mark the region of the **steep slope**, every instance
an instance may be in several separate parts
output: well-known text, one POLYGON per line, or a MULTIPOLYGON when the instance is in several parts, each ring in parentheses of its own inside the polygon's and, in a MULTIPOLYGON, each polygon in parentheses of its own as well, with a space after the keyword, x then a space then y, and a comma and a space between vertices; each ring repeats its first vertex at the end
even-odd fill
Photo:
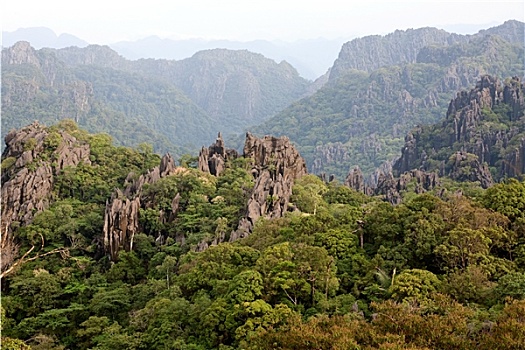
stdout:
POLYGON ((133 61, 126 60, 108 47, 93 45, 83 49, 69 48, 60 50, 56 53, 66 64, 76 66, 91 65, 129 72, 158 80, 181 89, 190 99, 210 116, 214 125, 213 134, 221 130, 226 133, 234 133, 243 131, 245 126, 262 122, 277 113, 293 101, 303 96, 308 90, 310 83, 299 76, 296 70, 286 62, 277 63, 261 55, 244 50, 232 50, 220 49, 201 51, 190 58, 179 61, 144 59, 133 61))
POLYGON ((106 46, 92 45, 85 48, 71 47, 59 50, 49 49, 35 50, 27 43, 21 42, 3 51, 2 97, 4 117, 2 121, 4 131, 24 125, 34 120, 50 123, 68 117, 93 132, 106 131, 113 135, 121 144, 135 145, 141 142, 154 143, 156 151, 163 152, 169 150, 176 154, 196 150, 203 144, 210 143, 219 129, 228 134, 243 132, 246 125, 261 123, 281 110, 293 101, 308 93, 311 83, 300 77, 295 69, 284 61, 279 64, 261 55, 246 51, 212 50, 199 53, 183 61, 151 60, 128 61, 106 46))
POLYGON ((334 80, 343 75, 350 70, 361 70, 370 72, 382 67, 407 63, 416 63, 421 49, 430 46, 442 47, 457 44, 467 44, 473 39, 479 39, 489 35, 497 35, 509 43, 523 46, 524 40, 524 34, 523 23, 515 20, 510 20, 499 26, 480 31, 473 35, 459 35, 435 28, 427 28, 399 30, 385 36, 374 35, 356 39, 344 44, 331 70, 330 80, 334 80))
POLYGON ((274 61, 266 58, 262 55, 243 50, 236 51, 223 49, 200 51, 190 58, 179 61, 153 60, 141 60, 134 62, 133 68, 146 74, 167 80, 182 89, 191 99, 211 116, 218 129, 227 133, 243 131, 245 126, 260 123, 272 116, 305 94, 310 83, 299 76, 296 70, 285 61, 278 64, 274 61))
MULTIPOLYGON (((451 45, 434 45, 421 47, 414 57, 415 63, 405 63, 387 66, 369 72, 352 69, 340 71, 341 76, 333 78, 313 95, 293 104, 274 118, 254 129, 255 133, 287 134, 304 156, 311 172, 335 174, 341 179, 357 164, 365 174, 369 174, 380 165, 397 157, 403 144, 403 135, 417 125, 432 124, 445 115, 450 98, 458 91, 473 86, 483 74, 491 74, 499 77, 524 76, 524 46, 513 44, 496 35, 479 35, 469 38, 453 36, 458 43, 451 45)), ((402 36, 400 31, 394 36, 402 36)))
POLYGON ((484 76, 470 92, 462 91, 450 102, 446 118, 442 123, 417 128, 407 135, 401 158, 396 161, 393 167, 394 173, 398 174, 413 169, 438 172, 442 176, 448 176, 459 181, 478 181, 484 187, 490 186, 494 180, 499 180, 506 177, 516 177, 525 174, 525 101, 524 97, 525 87, 519 78, 506 79, 503 83, 491 76, 484 76))
POLYGON ((461 42, 468 42, 467 36, 452 34, 436 28, 421 28, 419 29, 398 30, 385 36, 374 35, 356 39, 346 43, 342 47, 338 57, 331 70, 330 81, 342 76, 346 72, 353 69, 371 72, 381 67, 389 66, 404 63, 415 63, 418 54, 421 48, 430 45, 449 45, 461 42))
POLYGON ((118 143, 125 145, 135 145, 144 142, 152 143, 158 151, 171 151, 178 154, 182 152, 180 148, 195 142, 206 141, 213 138, 211 132, 207 134, 203 127, 210 124, 205 113, 196 106, 181 92, 166 84, 134 74, 114 70, 110 68, 96 68, 92 66, 69 66, 57 57, 56 52, 49 49, 35 50, 27 43, 21 42, 8 49, 2 50, 2 129, 4 134, 13 128, 18 128, 35 120, 50 124, 65 118, 73 119, 81 126, 92 132, 104 131, 112 135, 118 143), (198 123, 191 123, 195 119, 199 119, 198 123))

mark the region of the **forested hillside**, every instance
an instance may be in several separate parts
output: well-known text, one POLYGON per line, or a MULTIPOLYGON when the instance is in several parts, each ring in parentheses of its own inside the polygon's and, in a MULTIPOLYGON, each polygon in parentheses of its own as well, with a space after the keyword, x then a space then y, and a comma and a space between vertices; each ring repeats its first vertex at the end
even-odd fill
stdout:
POLYGON ((169 156, 161 158, 145 147, 137 149, 113 146, 108 135, 87 133, 68 120, 50 127, 35 124, 7 135, 8 146, 2 157, 2 261, 2 346, 17 349, 164 349, 334 349, 338 348, 457 349, 520 349, 525 343, 523 328, 525 313, 525 183, 513 178, 484 190, 475 184, 448 181, 425 193, 406 192, 400 205, 392 205, 377 197, 369 197, 336 182, 325 183, 315 176, 303 174, 299 155, 291 151, 286 139, 256 139, 248 134, 243 157, 225 149, 221 139, 202 152, 198 160, 185 157, 177 167, 169 156), (250 211, 258 186, 275 191, 261 193, 266 212, 273 213, 290 193, 274 192, 293 179, 293 191, 282 215, 262 217, 242 236, 228 236, 250 211), (131 214, 114 221, 116 231, 127 235, 120 246, 108 241, 106 226, 118 208, 127 208, 139 218, 136 227, 131 214), (200 245, 204 237, 216 238, 225 236, 209 245, 200 245))
POLYGON ((22 42, 2 52, 2 136, 14 128, 19 128, 37 120, 48 125, 67 118, 75 120, 78 124, 93 132, 106 132, 112 135, 120 145, 135 146, 144 142, 151 144, 159 151, 183 154, 182 147, 192 145, 195 150, 203 141, 210 142, 213 138, 210 118, 177 88, 161 81, 143 76, 106 67, 98 67, 91 65, 73 67, 60 60, 53 50, 44 49, 36 51, 27 43, 22 42))
POLYGON ((436 172, 458 180, 477 182, 487 188, 495 181, 499 181, 505 178, 519 176, 525 173, 525 111, 524 84, 516 77, 507 79, 502 83, 494 77, 484 76, 470 92, 463 91, 450 103, 446 118, 442 123, 419 127, 407 135, 401 157, 394 163, 394 172, 400 173, 414 169, 436 172))
POLYGON ((489 74, 503 79, 510 76, 522 77, 524 73, 523 22, 509 21, 502 25, 471 36, 460 36, 429 28, 417 30, 399 31, 384 37, 365 37, 345 44, 331 72, 329 82, 313 95, 295 103, 273 118, 255 129, 259 134, 286 134, 297 145, 309 165, 309 170, 315 173, 335 174, 342 180, 350 169, 357 165, 368 175, 378 167, 398 157, 406 132, 418 125, 432 124, 445 117, 448 105, 457 92, 475 85, 482 75, 489 74))
POLYGON ((212 50, 199 53, 191 58, 180 61, 160 60, 128 61, 107 47, 94 45, 83 48, 70 47, 58 50, 48 49, 34 50, 28 43, 20 42, 10 48, 4 49, 2 53, 2 128, 4 136, 11 128, 19 128, 35 120, 50 124, 65 118, 71 118, 91 132, 109 132, 119 144, 135 146, 143 142, 153 144, 156 151, 161 152, 170 151, 181 156, 184 152, 196 152, 201 145, 210 143, 218 131, 226 133, 240 133, 248 125, 261 123, 306 93, 310 82, 300 77, 295 69, 285 62, 277 63, 260 55, 246 51, 212 50))
POLYGON ((23 42, 2 51, 2 125, 5 143, 1 159, 0 284, 1 349, 45 350, 240 349, 397 349, 416 350, 525 349, 525 119, 523 23, 513 21, 466 38, 431 29, 399 31, 388 36, 358 39, 345 45, 330 77, 317 92, 296 102, 256 129, 263 138, 246 131, 243 150, 228 148, 220 131, 234 132, 268 117, 312 88, 286 61, 279 64, 245 51, 210 50, 183 61, 153 60, 127 61, 105 46, 35 50, 23 42), (361 66, 359 56, 378 63, 361 66), (199 146, 200 153, 182 154, 199 146), (155 150, 171 150, 160 156, 155 150), (364 175, 374 172, 368 183, 364 175))

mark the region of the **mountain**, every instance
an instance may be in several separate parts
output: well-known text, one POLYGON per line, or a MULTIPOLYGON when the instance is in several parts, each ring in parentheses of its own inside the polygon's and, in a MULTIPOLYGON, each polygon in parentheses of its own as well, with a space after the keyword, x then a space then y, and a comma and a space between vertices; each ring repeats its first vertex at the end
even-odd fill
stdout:
POLYGON ((252 130, 257 134, 287 134, 304 156, 311 172, 335 174, 341 179, 355 166, 359 166, 366 175, 381 165, 398 157, 406 133, 417 125, 432 124, 445 116, 450 99, 459 91, 474 86, 481 76, 489 74, 499 77, 524 76, 524 50, 518 28, 525 24, 510 20, 502 25, 470 36, 461 36, 430 28, 417 30, 399 31, 384 37, 375 36, 356 39, 344 45, 338 59, 331 70, 328 82, 314 94, 293 104, 273 118, 252 130))
POLYGON ((191 57, 197 52, 219 48, 233 50, 245 50, 261 54, 278 62, 285 60, 297 69, 301 76, 307 79, 314 80, 325 73, 333 63, 344 41, 343 39, 327 39, 321 38, 289 42, 279 41, 257 40, 243 42, 227 40, 215 40, 193 39, 178 40, 162 38, 151 36, 135 41, 122 41, 108 45, 128 59, 135 60, 142 58, 167 59, 179 60, 191 57))
POLYGON ((473 90, 459 92, 456 98, 450 102, 445 120, 437 124, 419 127, 411 131, 406 137, 401 157, 396 161, 393 167, 394 173, 399 174, 414 169, 437 172, 441 176, 447 176, 459 181, 479 182, 483 187, 488 187, 494 183, 508 177, 519 177, 525 173, 525 84, 517 77, 500 82, 498 78, 484 75, 473 90))
POLYGON ((451 33, 435 28, 427 28, 399 30, 385 36, 374 35, 356 39, 344 44, 330 72, 330 79, 335 80, 345 72, 353 69, 366 71, 370 72, 379 68, 404 63, 416 63, 420 50, 425 47, 434 46, 446 47, 456 44, 467 44, 470 40, 490 35, 497 35, 510 43, 523 46, 524 38, 523 23, 515 20, 510 20, 501 25, 481 31, 474 35, 462 35, 451 33))
POLYGON ((185 150, 200 147, 200 142, 211 141, 213 137, 212 124, 208 116, 179 90, 170 84, 140 75, 113 69, 86 65, 73 67, 58 58, 55 50, 49 49, 34 50, 27 42, 19 42, 12 47, 2 51, 2 128, 4 136, 11 129, 20 127, 36 120, 49 125, 66 118, 72 119, 92 132, 108 132, 122 145, 135 146, 143 142, 151 143, 158 151, 169 151, 180 155, 185 150))
POLYGON ((235 133, 244 131, 246 125, 261 123, 284 108, 290 103, 306 94, 311 83, 300 77, 295 69, 285 61, 278 63, 261 55, 244 50, 233 50, 217 49, 198 52, 190 58, 179 61, 146 59, 128 61, 106 46, 92 45, 84 49, 74 48, 67 48, 57 51, 57 56, 67 64, 76 67, 86 65, 113 69, 137 74, 172 85, 182 90, 191 100, 208 114, 213 122, 213 132, 235 133))
POLYGON ((2 125, 5 134, 9 129, 20 127, 36 119, 46 123, 69 117, 93 132, 106 131, 113 135, 120 144, 133 145, 146 141, 152 143, 159 152, 168 150, 180 154, 181 148, 187 151, 195 151, 203 144, 210 143, 218 131, 226 133, 238 133, 244 131, 245 125, 261 123, 307 92, 311 83, 300 77, 295 69, 286 62, 277 63, 260 55, 246 51, 214 50, 201 52, 188 59, 180 61, 164 60, 127 60, 107 46, 91 45, 85 48, 70 47, 58 50, 52 49, 35 50, 27 43, 20 42, 2 52, 2 92, 3 112, 2 125))
POLYGON ((284 61, 278 64, 262 55, 243 50, 214 49, 198 52, 190 58, 179 61, 153 60, 139 60, 134 63, 134 67, 146 75, 164 79, 181 88, 192 100, 209 114, 220 129, 226 132, 243 131, 246 126, 260 123, 286 107, 293 101, 298 99, 305 94, 310 83, 299 76, 297 72, 291 65, 284 61))
POLYGON ((65 33, 58 35, 50 29, 45 27, 33 27, 31 28, 24 28, 18 29, 12 32, 8 32, 2 31, 2 47, 8 47, 13 46, 16 42, 23 41, 29 41, 34 48, 39 49, 44 47, 57 49, 71 46, 84 47, 90 44, 89 43, 73 35, 65 33))
MULTIPOLYGON (((261 54, 278 62, 285 60, 297 69, 301 76, 310 80, 314 80, 325 73, 335 60, 340 49, 345 40, 341 38, 335 39, 318 38, 288 42, 276 40, 272 41, 264 40, 240 41, 225 40, 191 39, 175 39, 161 38, 157 36, 150 36, 134 41, 122 41, 109 44, 111 48, 129 60, 138 60, 143 58, 175 60, 180 60, 188 58, 200 51, 216 49, 243 50, 261 54)), ((72 35, 64 33, 58 36, 51 29, 42 27, 19 29, 12 32, 2 32, 4 47, 9 47, 20 41, 29 41, 33 47, 39 49, 45 47, 59 49, 72 46, 85 47, 90 44, 72 35)))

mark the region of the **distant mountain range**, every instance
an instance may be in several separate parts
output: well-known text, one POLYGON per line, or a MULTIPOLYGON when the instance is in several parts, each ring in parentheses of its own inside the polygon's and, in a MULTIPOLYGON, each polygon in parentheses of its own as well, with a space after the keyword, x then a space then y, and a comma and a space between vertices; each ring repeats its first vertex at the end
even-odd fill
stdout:
MULTIPOLYGON (((350 38, 330 39, 321 38, 289 42, 281 41, 255 40, 246 42, 225 40, 185 39, 178 40, 161 38, 157 36, 151 36, 134 41, 123 41, 109 44, 110 47, 129 60, 137 60, 143 58, 153 58, 158 59, 181 60, 193 56, 196 52, 219 48, 234 50, 246 50, 263 55, 278 62, 285 60, 297 69, 300 75, 307 79, 314 80, 325 73, 335 60, 342 44, 350 38)), ((34 48, 39 49, 45 47, 59 49, 71 46, 85 47, 91 44, 70 34, 62 34, 58 36, 49 28, 39 27, 21 29, 11 32, 2 32, 4 47, 9 47, 20 41, 29 41, 34 48)))
POLYGON ((72 47, 60 49, 35 49, 27 42, 20 42, 2 50, 2 132, 4 136, 11 128, 19 128, 37 119, 48 125, 69 117, 91 132, 105 131, 113 136, 119 144, 134 146, 144 141, 153 144, 157 152, 169 151, 175 155, 196 150, 202 146, 213 141, 218 132, 229 133, 242 133, 247 125, 259 124, 309 92, 311 82, 301 78, 293 67, 285 62, 278 63, 261 55, 244 50, 227 50, 221 49, 202 51, 190 58, 178 61, 145 59, 134 61, 127 60, 107 46, 90 45, 84 48, 72 47))
POLYGON ((180 60, 156 59, 128 60, 109 47, 96 45, 36 50, 28 42, 18 44, 2 50, 2 133, 7 133, 10 128, 19 128, 37 119, 49 124, 64 118, 72 118, 91 132, 107 131, 122 145, 136 145, 141 142, 153 143, 157 152, 169 150, 177 154, 190 151, 210 143, 219 130, 230 143, 236 140, 234 135, 249 130, 259 134, 287 135, 304 156, 311 172, 334 174, 341 179, 356 165, 367 174, 399 157, 406 133, 416 126, 435 123, 445 116, 450 101, 459 91, 472 88, 482 76, 489 74, 502 80, 513 76, 524 77, 524 22, 508 21, 502 25, 484 30, 474 35, 461 35, 434 28, 399 30, 384 36, 371 36, 355 39, 342 45, 339 55, 328 72, 314 82, 303 79, 289 62, 277 62, 262 55, 245 50, 214 49, 201 51, 188 58, 180 60))

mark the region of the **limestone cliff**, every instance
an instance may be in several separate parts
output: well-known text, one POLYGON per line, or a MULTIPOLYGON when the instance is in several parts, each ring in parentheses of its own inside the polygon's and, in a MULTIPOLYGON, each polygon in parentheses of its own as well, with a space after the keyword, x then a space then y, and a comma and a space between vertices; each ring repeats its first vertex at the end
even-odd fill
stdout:
MULTIPOLYGON (((283 216, 287 210, 294 182, 298 178, 306 174, 306 166, 304 160, 286 137, 277 138, 268 136, 259 138, 247 133, 243 154, 251 163, 251 170, 255 183, 246 205, 246 213, 239 223, 237 229, 228 236, 225 231, 210 239, 206 239, 197 244, 196 249, 203 250, 210 246, 229 240, 234 241, 250 234, 257 219, 261 217, 270 218, 278 218, 283 216)), ((167 155, 162 158, 160 166, 153 169, 148 173, 135 179, 134 174, 129 174, 124 191, 116 190, 106 205, 103 230, 104 238, 104 249, 112 260, 116 260, 120 250, 132 250, 135 235, 142 230, 140 223, 140 209, 150 208, 154 206, 154 198, 148 198, 144 193, 143 189, 146 184, 151 185, 161 179, 187 170, 181 167, 176 167, 171 156, 167 155)), ((235 150, 226 148, 220 133, 216 142, 207 148, 203 147, 199 156, 198 168, 203 172, 216 176, 221 176, 226 163, 240 156, 235 150)), ((177 216, 180 198, 183 193, 177 193, 171 201, 171 212, 159 212, 159 219, 164 224, 172 222, 177 216)), ((175 237, 180 244, 185 244, 185 237, 175 237)), ((159 236, 157 240, 164 239, 159 236)))
POLYGON ((31 222, 35 214, 47 208, 49 205, 54 183, 54 176, 59 174, 66 166, 75 166, 82 162, 89 164, 90 149, 88 144, 80 141, 61 129, 51 131, 46 127, 36 122, 30 125, 17 131, 13 130, 5 137, 6 147, 2 155, 1 200, 1 228, 2 232, 10 231, 14 222, 24 225, 31 222))
POLYGON ((447 176, 460 181, 477 181, 485 188, 489 186, 496 180, 509 176, 519 176, 525 172, 525 117, 524 85, 517 76, 502 83, 492 76, 483 76, 472 91, 462 91, 450 102, 445 120, 440 124, 416 128, 406 136, 402 154, 393 167, 395 176, 413 169, 421 169, 427 171, 436 171, 442 176, 447 176))
POLYGON ((238 153, 235 149, 231 149, 225 148, 223 139, 221 133, 219 133, 216 142, 207 148, 203 147, 202 148, 199 154, 198 161, 198 166, 199 170, 209 173, 215 176, 218 176, 223 172, 226 161, 233 159, 238 158, 238 153))
POLYGON ((230 237, 231 242, 250 234, 257 219, 261 217, 270 218, 280 218, 287 211, 294 181, 307 173, 305 161, 287 137, 278 138, 270 136, 258 138, 247 132, 243 155, 252 160, 252 172, 256 182, 247 205, 246 215, 240 222, 238 228, 230 237))
MULTIPOLYGON (((138 178, 133 180, 134 174, 130 173, 126 180, 127 185, 123 191, 117 189, 106 203, 106 207, 104 215, 103 237, 104 249, 112 260, 116 260, 118 256, 119 251, 123 250, 128 251, 132 250, 135 234, 139 232, 139 209, 147 206, 148 202, 142 197, 142 191, 145 184, 152 184, 164 177, 172 175, 184 169, 176 167, 171 155, 167 154, 161 160, 160 165, 154 168, 144 175, 140 175, 138 178)), ((172 214, 176 214, 177 208, 177 196, 173 197, 172 214)))

